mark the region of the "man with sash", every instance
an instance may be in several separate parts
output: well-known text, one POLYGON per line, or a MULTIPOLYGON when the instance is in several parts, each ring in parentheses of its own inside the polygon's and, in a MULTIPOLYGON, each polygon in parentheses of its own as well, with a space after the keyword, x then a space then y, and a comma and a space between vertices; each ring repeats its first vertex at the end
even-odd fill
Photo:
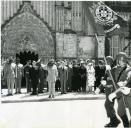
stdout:
POLYGON ((112 56, 108 56, 106 57, 107 65, 109 66, 105 66, 106 69, 104 78, 101 80, 101 85, 96 89, 95 93, 97 94, 102 90, 103 90, 104 87, 105 89, 106 98, 105 103, 105 107, 107 115, 107 116, 110 120, 110 122, 104 126, 107 127, 117 127, 119 125, 120 121, 117 117, 116 114, 114 107, 114 101, 111 102, 108 97, 114 90, 113 83, 111 79, 111 77, 109 73, 108 68, 111 68, 112 70, 113 66, 113 61, 114 61, 112 56))
MULTIPOLYGON (((123 123, 124 127, 129 127, 129 121, 128 116, 126 111, 126 107, 129 107, 128 108, 131 113, 131 109, 130 111, 131 107, 130 109, 129 106, 127 106, 127 98, 123 94, 121 90, 123 90, 120 88, 125 87, 131 88, 130 77, 131 72, 131 68, 127 63, 127 57, 126 53, 122 52, 121 52, 117 55, 116 59, 117 63, 117 66, 114 67, 112 71, 112 73, 114 80, 115 81, 117 90, 110 94, 109 97, 109 99, 111 102, 115 99, 113 98, 117 98, 118 104, 118 114, 120 117, 123 123)), ((130 100, 131 102, 131 97, 130 100)), ((128 100, 129 102, 129 99, 128 100)))

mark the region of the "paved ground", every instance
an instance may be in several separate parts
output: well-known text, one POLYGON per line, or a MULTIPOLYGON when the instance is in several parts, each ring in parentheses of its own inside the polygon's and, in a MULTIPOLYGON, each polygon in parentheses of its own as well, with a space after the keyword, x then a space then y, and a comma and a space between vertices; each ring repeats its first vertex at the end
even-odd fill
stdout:
MULTIPOLYGON (((105 95, 103 94, 96 95, 92 94, 78 93, 68 93, 63 95, 63 93, 61 96, 60 92, 56 92, 55 98, 53 99, 49 99, 48 97, 48 93, 46 92, 42 94, 31 96, 29 93, 27 94, 25 89, 22 89, 22 94, 15 94, 12 96, 6 96, 7 92, 7 88, 2 90, 3 94, 1 96, 2 103, 0 106, 0 128, 81 128, 104 128, 104 126, 109 120, 106 116, 105 108, 104 107, 105 95)), ((118 128, 122 128, 122 124, 121 123, 118 127, 118 128)), ((117 104, 116 103, 115 108, 117 108, 117 104)))
POLYGON ((7 89, 2 90, 3 94, 2 95, 2 102, 5 103, 9 103, 24 102, 40 102, 53 100, 54 101, 59 101, 74 100, 88 100, 105 99, 105 95, 103 94, 96 95, 92 94, 82 93, 78 93, 74 92, 74 93, 61 94, 60 92, 56 92, 55 97, 54 99, 49 99, 48 96, 49 95, 48 92, 42 93, 38 95, 33 95, 35 96, 30 95, 30 93, 27 94, 25 89, 22 89, 22 94, 15 94, 12 96, 6 96, 7 94, 7 89))
MULTIPOLYGON (((2 100, 2 104, 0 106, 0 128, 104 128, 104 126, 109 120, 106 116, 106 114, 104 106, 105 96, 104 94, 96 95, 92 94, 74 93, 70 93, 62 95, 58 92, 57 91, 55 99, 51 100, 48 97, 48 93, 41 94, 37 96, 29 96, 31 95, 25 93, 25 89, 22 89, 22 94, 11 96, 4 96, 7 94, 7 90, 3 90, 2 100)), ((121 123, 118 127, 119 128, 123 128, 121 123)), ((117 107, 117 105, 114 106, 117 107)))
MULTIPOLYGON (((43 102, 17 103, 12 103, 4 104, 4 103, 0 105, 0 128, 104 128, 104 124, 108 122, 109 121, 106 115, 104 107, 104 100, 73 100, 69 101, 58 101, 60 102, 55 101, 43 102)), ((120 123, 119 128, 122 128, 122 125, 120 123)))

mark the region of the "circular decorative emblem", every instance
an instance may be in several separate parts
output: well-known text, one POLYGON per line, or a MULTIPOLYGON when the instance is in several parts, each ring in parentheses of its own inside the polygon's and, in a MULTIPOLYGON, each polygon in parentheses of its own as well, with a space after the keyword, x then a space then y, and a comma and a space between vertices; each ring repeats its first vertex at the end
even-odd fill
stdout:
POLYGON ((100 22, 106 22, 106 23, 111 21, 113 15, 112 10, 107 7, 103 5, 101 5, 97 7, 95 13, 96 17, 99 21, 100 22))

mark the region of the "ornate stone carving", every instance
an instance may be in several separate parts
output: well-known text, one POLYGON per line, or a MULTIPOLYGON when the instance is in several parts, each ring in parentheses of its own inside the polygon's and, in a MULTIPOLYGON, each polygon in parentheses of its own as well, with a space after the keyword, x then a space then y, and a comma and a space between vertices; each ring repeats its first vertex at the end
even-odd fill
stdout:
POLYGON ((29 2, 25 2, 22 8, 18 14, 8 23, 5 26, 2 30, 2 53, 3 55, 10 54, 14 55, 19 52, 25 50, 34 51, 40 55, 41 56, 50 57, 54 57, 54 40, 50 31, 44 23, 34 14, 29 2))

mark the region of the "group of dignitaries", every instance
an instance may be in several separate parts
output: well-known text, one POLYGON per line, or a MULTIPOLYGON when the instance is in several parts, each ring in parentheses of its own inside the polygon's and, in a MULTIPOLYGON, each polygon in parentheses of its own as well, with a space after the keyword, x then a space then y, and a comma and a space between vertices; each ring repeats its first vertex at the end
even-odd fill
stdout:
MULTIPOLYGON (((2 74, 2 79, 7 81, 8 93, 8 95, 13 95, 13 90, 15 85, 15 93, 21 93, 21 87, 22 79, 24 76, 27 92, 27 93, 31 92, 33 93, 30 94, 35 95, 38 93, 43 93, 45 87, 48 91, 50 90, 50 86, 48 86, 54 82, 53 90, 56 91, 61 91, 61 94, 65 94, 68 92, 87 92, 92 93, 94 90, 95 83, 96 79, 98 79, 95 75, 96 75, 94 65, 94 61, 92 60, 85 60, 87 61, 82 60, 76 61, 78 60, 69 61, 63 60, 59 60, 55 62, 54 59, 48 60, 50 61, 46 64, 42 63, 41 58, 37 61, 33 61, 29 60, 27 62, 24 66, 20 63, 20 59, 16 57, 16 61, 14 63, 12 59, 8 59, 6 63, 3 65, 2 74)), ((100 80, 101 76, 100 76, 102 69, 98 68, 101 69, 98 71, 99 75, 99 84, 100 80)), ((96 70, 98 67, 100 66, 96 66, 96 70)), ((98 81, 96 85, 98 86, 98 81)))
POLYGON ((32 65, 30 59, 25 66, 22 65, 19 58, 16 59, 16 63, 13 63, 11 59, 7 61, 3 68, 3 78, 7 80, 8 91, 8 95, 12 95, 14 86, 15 86, 16 93, 21 93, 21 84, 22 76, 25 76, 27 92, 32 92, 31 95, 35 95, 39 93, 43 93, 43 89, 46 87, 49 93, 49 98, 54 98, 55 94, 55 91, 61 91, 61 94, 65 94, 68 92, 85 92, 97 94, 101 92, 105 92, 106 96, 105 104, 105 108, 107 113, 107 115, 110 119, 109 123, 104 126, 107 127, 116 127, 119 125, 120 121, 116 115, 118 114, 122 122, 124 127, 131 127, 131 119, 128 118, 127 109, 131 116, 131 61, 124 52, 120 52, 116 57, 115 60, 110 56, 106 56, 106 60, 105 64, 101 59, 96 66, 94 60, 78 60, 80 61, 75 60, 71 61, 61 60, 55 62, 52 58, 47 64, 43 64, 41 60, 36 61, 32 61, 32 65), (118 109, 117 114, 114 108, 114 102, 117 101, 118 105, 118 109))

